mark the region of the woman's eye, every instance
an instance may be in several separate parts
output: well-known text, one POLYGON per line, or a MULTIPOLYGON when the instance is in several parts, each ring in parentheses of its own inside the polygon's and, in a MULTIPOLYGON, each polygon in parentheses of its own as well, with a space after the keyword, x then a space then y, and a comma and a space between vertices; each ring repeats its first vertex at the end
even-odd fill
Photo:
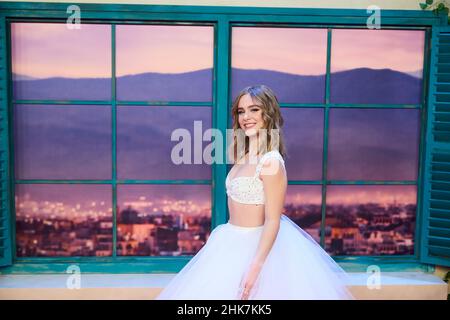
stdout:
POLYGON ((252 109, 253 112, 256 112, 260 109, 252 109))

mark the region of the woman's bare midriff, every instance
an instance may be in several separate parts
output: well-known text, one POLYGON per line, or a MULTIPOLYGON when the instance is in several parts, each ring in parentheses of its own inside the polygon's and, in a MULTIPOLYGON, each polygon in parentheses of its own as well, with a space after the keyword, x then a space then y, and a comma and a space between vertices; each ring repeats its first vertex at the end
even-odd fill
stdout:
POLYGON ((246 227, 253 227, 260 226, 264 224, 265 217, 264 212, 264 205, 262 204, 257 205, 253 204, 243 204, 235 201, 228 196, 229 221, 229 223, 234 225, 246 227))

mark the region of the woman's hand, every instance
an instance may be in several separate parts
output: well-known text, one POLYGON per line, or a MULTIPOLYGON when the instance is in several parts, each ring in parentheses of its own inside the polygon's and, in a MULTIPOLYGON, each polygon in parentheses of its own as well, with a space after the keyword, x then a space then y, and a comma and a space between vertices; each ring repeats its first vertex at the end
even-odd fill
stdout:
POLYGON ((240 286, 240 292, 239 290, 241 300, 248 300, 249 297, 252 289, 256 289, 254 288, 262 267, 260 264, 258 264, 252 263, 243 278, 243 282, 242 280, 240 286))

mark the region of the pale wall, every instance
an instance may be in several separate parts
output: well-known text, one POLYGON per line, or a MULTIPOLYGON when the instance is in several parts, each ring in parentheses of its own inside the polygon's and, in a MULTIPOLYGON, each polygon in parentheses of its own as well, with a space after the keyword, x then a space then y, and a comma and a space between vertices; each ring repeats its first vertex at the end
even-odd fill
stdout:
MULTIPOLYGON (((419 2, 425 2, 425 0, 380 0, 376 1, 372 0, 319 0, 281 0, 277 1, 271 0, 237 0, 233 1, 213 0, 206 1, 194 0, 170 0, 172 1, 138 0, 129 1, 121 0, 79 0, 75 1, 67 0, 58 1, 52 0, 46 0, 42 1, 36 0, 30 0, 27 2, 36 2, 73 3, 108 3, 127 4, 180 5, 205 6, 240 6, 263 7, 310 8, 337 8, 360 9, 365 9, 374 4, 382 9, 401 10, 420 10, 419 2)), ((450 268, 441 267, 437 267, 435 273, 438 277, 443 278, 445 274, 450 268)), ((24 1, 11 0, 14 2, 22 2, 24 1)))
MULTIPOLYGON (((270 0, 237 0, 233 1, 213 0, 206 1, 194 0, 176 0, 166 1, 162 0, 158 1, 152 0, 134 0, 130 1, 120 0, 95 0, 97 1, 81 0, 74 1, 68 0, 59 1, 51 0, 42 1, 42 2, 81 3, 115 3, 138 4, 173 5, 187 5, 210 6, 241 6, 274 7, 310 8, 341 8, 364 9, 371 5, 376 5, 383 9, 408 10, 420 10, 419 3, 426 1, 424 0, 343 0, 288 0, 282 0, 278 1, 270 0)), ((32 0, 29 2, 41 2, 41 1, 32 0)), ((12 0, 15 2, 24 2, 22 1, 12 0)))

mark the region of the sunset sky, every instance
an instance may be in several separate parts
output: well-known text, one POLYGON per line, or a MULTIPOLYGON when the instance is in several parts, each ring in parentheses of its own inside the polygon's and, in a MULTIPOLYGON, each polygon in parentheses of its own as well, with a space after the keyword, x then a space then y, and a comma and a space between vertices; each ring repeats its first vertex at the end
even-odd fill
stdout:
MULTIPOLYGON (((107 25, 94 25, 82 24, 81 29, 68 30, 64 24, 46 23, 12 23, 12 43, 13 73, 39 78, 56 76, 71 77, 111 77, 111 28, 107 25)), ((117 53, 117 76, 147 72, 180 73, 213 67, 213 28, 209 26, 180 26, 118 25, 116 31, 117 53)), ((274 70, 289 73, 308 75, 317 75, 325 73, 326 43, 326 29, 298 28, 267 28, 235 27, 232 32, 232 64, 234 68, 274 70)), ((388 68, 405 72, 422 70, 423 58, 424 32, 415 30, 373 30, 361 29, 353 30, 333 29, 332 58, 331 72, 361 67, 379 69, 388 68)))
POLYGON ((116 28, 117 50, 116 54, 117 60, 117 75, 120 76, 130 74, 135 74, 145 72, 178 73, 199 70, 213 67, 213 43, 214 31, 213 27, 207 26, 151 26, 133 25, 125 26, 123 25, 116 28))
POLYGON ((82 25, 81 29, 70 30, 66 28, 65 24, 44 23, 40 24, 32 23, 12 23, 11 27, 12 47, 12 69, 13 73, 39 78, 45 78, 54 76, 73 77, 111 77, 111 44, 110 27, 106 25, 82 25))
POLYGON ((369 67, 375 69, 381 69, 388 68, 403 72, 409 72, 423 69, 424 40, 425 35, 424 31, 410 30, 382 30, 358 29, 354 30, 338 29, 334 29, 332 37, 331 72, 333 72, 363 67, 369 67))

